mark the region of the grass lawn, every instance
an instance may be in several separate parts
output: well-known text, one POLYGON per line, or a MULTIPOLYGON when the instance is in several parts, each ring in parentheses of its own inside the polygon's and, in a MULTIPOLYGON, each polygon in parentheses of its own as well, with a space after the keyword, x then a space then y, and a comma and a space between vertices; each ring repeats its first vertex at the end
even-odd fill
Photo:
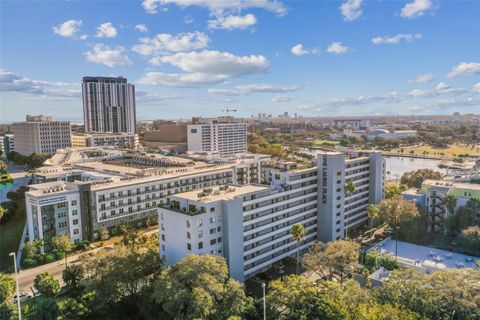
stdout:
POLYGON ((0 272, 13 272, 13 258, 9 256, 9 252, 13 252, 17 253, 26 220, 25 208, 25 204, 23 202, 19 208, 19 209, 11 219, 7 223, 0 225, 0 272))
POLYGON ((480 153, 480 148, 476 147, 472 148, 470 144, 467 148, 465 145, 452 145, 445 148, 438 148, 430 146, 408 147, 394 149, 390 152, 395 153, 403 148, 403 154, 409 154, 413 150, 415 155, 423 155, 424 152, 428 152, 428 155, 433 156, 437 155, 438 156, 456 157, 460 154, 473 154, 480 153))
POLYGON ((316 139, 315 141, 314 139, 314 144, 317 145, 321 145, 325 143, 336 145, 340 143, 340 141, 332 141, 328 140, 316 139))

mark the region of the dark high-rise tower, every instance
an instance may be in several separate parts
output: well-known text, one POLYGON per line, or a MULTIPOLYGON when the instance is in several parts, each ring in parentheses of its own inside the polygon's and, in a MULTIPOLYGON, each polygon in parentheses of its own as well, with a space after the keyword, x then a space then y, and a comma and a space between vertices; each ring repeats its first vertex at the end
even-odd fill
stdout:
POLYGON ((135 133, 136 114, 135 91, 134 85, 127 83, 127 79, 122 77, 84 77, 82 86, 84 119, 86 132, 122 132, 135 133))

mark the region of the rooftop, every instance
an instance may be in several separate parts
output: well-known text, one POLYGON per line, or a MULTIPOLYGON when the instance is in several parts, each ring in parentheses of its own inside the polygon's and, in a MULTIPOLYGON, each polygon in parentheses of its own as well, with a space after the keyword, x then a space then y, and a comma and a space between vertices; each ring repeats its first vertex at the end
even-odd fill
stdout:
POLYGON ((268 186, 256 185, 231 185, 229 186, 222 186, 209 188, 202 191, 197 190, 183 193, 175 194, 174 197, 184 199, 184 200, 195 201, 206 203, 221 200, 229 200, 234 198, 240 196, 261 191, 269 190, 270 188, 268 186))

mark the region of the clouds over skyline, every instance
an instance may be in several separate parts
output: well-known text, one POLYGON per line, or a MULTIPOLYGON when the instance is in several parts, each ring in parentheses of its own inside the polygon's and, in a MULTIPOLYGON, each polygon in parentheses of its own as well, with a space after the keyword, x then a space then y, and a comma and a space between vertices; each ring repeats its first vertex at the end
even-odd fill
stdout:
POLYGON ((237 15, 219 16, 212 20, 208 20, 208 28, 213 29, 225 29, 227 30, 240 29, 242 30, 251 27, 255 25, 257 21, 256 17, 252 14, 247 14, 243 16, 237 15))
POLYGON ((158 34, 151 38, 144 37, 139 39, 139 43, 132 47, 132 51, 144 56, 155 56, 168 54, 170 52, 180 52, 200 49, 207 48, 209 41, 209 37, 205 34, 201 32, 195 31, 196 32, 180 33, 175 35, 169 34, 158 34))
POLYGON ((457 66, 452 69, 452 71, 447 74, 447 78, 454 78, 461 75, 480 75, 480 63, 473 62, 469 63, 463 62, 457 66))
POLYGON ((97 31, 95 36, 99 38, 115 38, 117 35, 117 31, 115 27, 113 26, 111 22, 105 22, 107 23, 103 23, 98 26, 97 31))
POLYGON ((233 96, 246 95, 254 93, 281 93, 297 91, 300 87, 296 85, 275 85, 263 83, 253 83, 251 84, 246 84, 234 86, 232 89, 227 89, 223 88, 217 89, 213 88, 208 90, 209 93, 222 96, 233 96))

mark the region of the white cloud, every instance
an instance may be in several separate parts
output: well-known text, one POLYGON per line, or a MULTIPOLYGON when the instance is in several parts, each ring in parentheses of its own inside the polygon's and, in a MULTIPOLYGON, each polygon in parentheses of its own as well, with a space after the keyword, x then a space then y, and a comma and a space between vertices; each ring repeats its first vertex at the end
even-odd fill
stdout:
POLYGON ((144 85, 153 85, 171 87, 195 87, 208 85, 215 84, 225 81, 227 77, 220 75, 216 75, 197 73, 174 73, 152 72, 148 72, 141 77, 137 82, 144 85))
POLYGON ((479 93, 480 95, 480 82, 478 83, 477 83, 473 86, 472 91, 476 93, 479 93))
POLYGON ((236 85, 233 89, 209 89, 208 92, 212 94, 223 96, 230 96, 247 95, 253 93, 279 93, 290 92, 298 90, 300 86, 294 85, 276 85, 261 83, 255 83, 253 84, 236 85))
POLYGON ((124 53, 124 47, 117 47, 116 49, 112 49, 104 44, 95 44, 92 51, 88 51, 84 53, 85 56, 88 61, 100 64, 103 64, 109 67, 120 66, 129 66, 134 65, 124 53))
POLYGON ((154 64, 168 63, 181 69, 186 72, 222 75, 229 77, 236 77, 248 74, 260 72, 267 70, 269 65, 268 61, 263 55, 236 56, 228 52, 210 51, 202 51, 200 52, 190 52, 186 53, 182 52, 167 56, 159 57, 151 62, 154 64))
POLYGON ((53 32, 58 35, 63 36, 61 37, 71 38, 75 37, 83 23, 81 20, 72 20, 74 19, 63 22, 62 24, 61 24, 52 28, 53 32))
POLYGON ((360 17, 363 13, 361 9, 362 3, 363 0, 348 0, 340 6, 340 10, 343 16, 345 21, 353 21, 360 17))
POLYGON ((418 83, 428 83, 434 80, 434 76, 431 74, 421 74, 423 75, 419 75, 415 81, 418 83))
POLYGON ((432 9, 433 9, 433 5, 431 1, 432 0, 413 0, 413 2, 407 4, 403 7, 401 11, 401 15, 403 18, 407 18, 412 19, 423 16, 426 12, 432 9))
POLYGON ((144 24, 139 24, 135 26, 135 30, 136 30, 143 33, 147 33, 148 31, 148 29, 146 25, 144 24))
POLYGON ((272 97, 272 101, 275 102, 289 102, 295 99, 295 97, 294 96, 282 95, 276 95, 272 97))
POLYGON ((194 22, 195 22, 195 20, 192 16, 188 15, 184 17, 184 21, 186 24, 190 24, 194 22))
POLYGON ((447 74, 448 79, 449 78, 453 78, 462 75, 480 75, 480 63, 476 63, 472 62, 473 63, 468 63, 462 62, 457 66, 453 68, 451 72, 447 74))
POLYGON ((84 34, 79 37, 81 40, 87 40, 88 39, 88 35, 84 34))
POLYGON ((117 35, 117 31, 115 27, 114 28, 111 22, 106 22, 108 23, 102 23, 97 29, 96 37, 101 38, 115 38, 117 35))
POLYGON ((165 101, 179 99, 181 99, 185 97, 185 95, 179 94, 166 94, 152 93, 141 91, 136 91, 135 93, 137 101, 138 102, 154 104, 155 103, 161 103, 165 101))
POLYGON ((207 8, 212 15, 223 15, 224 12, 229 11, 239 12, 242 10, 250 8, 258 8, 273 12, 280 16, 285 15, 287 11, 284 4, 277 0, 270 1, 272 0, 144 0, 142 4, 146 12, 154 14, 158 12, 158 4, 162 5, 175 4, 181 7, 196 6, 207 8))
POLYGON ((151 59, 150 63, 157 65, 166 63, 179 68, 184 72, 180 73, 149 72, 142 76, 137 83, 173 87, 196 87, 220 83, 232 78, 254 73, 262 72, 268 69, 269 63, 265 57, 260 55, 240 56, 236 56, 228 52, 210 51, 178 53, 173 55, 160 57, 155 57, 151 59))
POLYGON ((168 52, 176 52, 187 51, 205 48, 208 45, 209 39, 207 35, 201 32, 191 32, 187 33, 180 33, 176 35, 166 34, 158 34, 152 38, 139 38, 140 43, 134 46, 132 50, 137 53, 146 56, 158 55, 167 53, 168 52))
POLYGON ((385 36, 381 37, 381 36, 374 37, 371 41, 375 44, 397 44, 401 42, 402 41, 411 42, 415 40, 418 40, 422 38, 422 34, 418 33, 414 34, 399 34, 392 36, 385 36))
POLYGON ((301 56, 309 54, 315 54, 319 53, 319 50, 317 48, 311 49, 305 49, 302 44, 297 44, 291 48, 291 53, 297 56, 301 56))
POLYGON ((338 54, 343 54, 354 50, 349 48, 346 46, 342 45, 342 43, 340 42, 334 42, 327 48, 327 52, 329 53, 338 54))
POLYGON ((68 87, 73 87, 78 88, 79 84, 74 83, 54 82, 35 80, 1 69, 0 70, 0 91, 7 92, 27 93, 52 97, 64 97, 79 98, 81 93, 79 89, 68 89, 68 87))
POLYGON ((214 19, 208 21, 208 27, 211 29, 224 29, 228 30, 239 29, 245 29, 252 26, 256 24, 257 20, 253 14, 247 14, 243 16, 239 15, 218 16, 214 19))

